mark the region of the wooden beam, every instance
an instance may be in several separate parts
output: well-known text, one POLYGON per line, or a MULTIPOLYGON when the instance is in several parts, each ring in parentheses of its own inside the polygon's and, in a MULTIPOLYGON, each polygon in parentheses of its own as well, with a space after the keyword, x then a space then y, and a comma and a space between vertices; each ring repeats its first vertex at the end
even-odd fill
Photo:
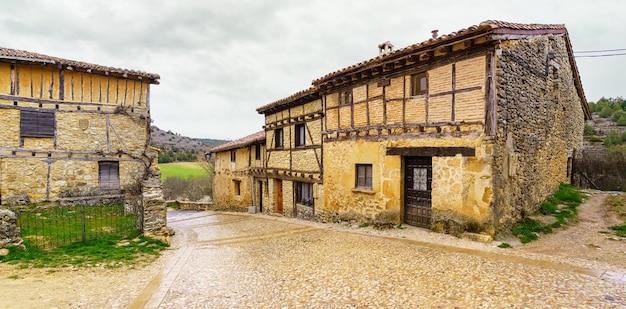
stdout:
POLYGON ((388 148, 386 154, 389 155, 414 156, 442 157, 456 156, 457 154, 461 154, 463 156, 471 157, 475 156, 475 148, 467 147, 400 147, 396 148, 388 148))

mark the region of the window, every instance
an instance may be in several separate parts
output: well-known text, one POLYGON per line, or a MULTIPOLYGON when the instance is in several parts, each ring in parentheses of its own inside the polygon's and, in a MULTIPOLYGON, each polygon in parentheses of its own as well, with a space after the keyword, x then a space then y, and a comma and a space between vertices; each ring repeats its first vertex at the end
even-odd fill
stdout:
POLYGON ((236 150, 231 150, 230 153, 230 161, 234 163, 235 161, 236 163, 236 150))
POLYGON ((282 148, 284 147, 283 130, 284 129, 280 128, 274 131, 275 148, 282 148))
POLYGON ((295 125, 295 146, 304 146, 305 144, 305 125, 303 124, 297 124, 299 125, 295 125))
POLYGON ((350 91, 346 91, 340 92, 339 97, 339 104, 351 104, 353 101, 352 90, 348 90, 350 91))
POLYGON ((256 160, 260 160, 261 158, 261 145, 257 144, 259 145, 255 145, 255 158, 256 160))
POLYGON ((411 76, 411 94, 412 96, 423 95, 427 93, 428 87, 428 83, 426 73, 419 73, 421 74, 416 74, 411 76))
POLYGON ((99 186, 101 190, 120 190, 119 169, 119 162, 110 162, 100 161, 99 164, 99 186))
POLYGON ((55 115, 54 111, 42 110, 22 110, 20 113, 20 137, 54 137, 55 131, 55 115))
POLYGON ((356 167, 356 187, 361 188, 366 188, 371 189, 372 187, 372 165, 370 164, 357 164, 356 167))
POLYGON ((311 183, 296 182, 296 203, 299 204, 307 206, 313 206, 314 204, 313 191, 313 184, 311 183))
POLYGON ((234 194, 236 195, 240 195, 241 193, 241 181, 239 180, 233 180, 234 188, 234 194))

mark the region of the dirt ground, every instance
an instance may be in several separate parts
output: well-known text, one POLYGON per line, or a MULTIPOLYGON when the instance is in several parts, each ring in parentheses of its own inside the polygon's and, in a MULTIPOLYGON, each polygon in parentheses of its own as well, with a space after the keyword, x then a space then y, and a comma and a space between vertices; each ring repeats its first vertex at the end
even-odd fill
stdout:
MULTIPOLYGON (((17 266, 0 263, 0 308, 127 308, 169 259, 173 257, 177 248, 175 238, 172 249, 164 251, 162 257, 152 263, 114 269, 108 269, 100 267, 43 269, 21 269, 17 266)), ((479 250, 501 250, 507 254, 520 255, 546 255, 559 260, 576 259, 584 260, 626 270, 626 238, 617 237, 608 227, 622 222, 615 213, 609 210, 605 202, 608 193, 594 191, 590 191, 587 199, 579 208, 579 223, 549 235, 542 235, 538 241, 508 249, 498 249, 495 242, 487 247, 485 244, 462 240, 451 236, 428 232, 420 229, 393 230, 394 234, 400 233, 397 237, 410 238, 417 234, 421 240, 430 237, 432 242, 455 246, 455 244, 463 241, 462 245, 474 247, 479 250)), ((333 229, 341 230, 343 227, 336 225, 333 229)), ((310 223, 322 226, 322 223, 310 223)))
POLYGON ((578 223, 547 235, 541 235, 539 240, 521 246, 517 246, 511 250, 525 252, 536 253, 589 260, 605 263, 621 268, 626 269, 626 238, 618 237, 608 227, 624 223, 624 218, 620 219, 616 213, 607 205, 606 200, 609 193, 594 191, 588 191, 588 196, 585 202, 578 207, 578 223))

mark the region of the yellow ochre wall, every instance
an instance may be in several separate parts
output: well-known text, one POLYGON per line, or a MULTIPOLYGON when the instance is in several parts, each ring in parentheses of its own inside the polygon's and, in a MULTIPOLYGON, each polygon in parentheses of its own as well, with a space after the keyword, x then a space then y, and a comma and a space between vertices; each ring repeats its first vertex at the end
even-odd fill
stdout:
POLYGON ((454 62, 434 66, 424 72, 413 72, 403 75, 390 77, 388 83, 382 85, 376 80, 352 87, 353 104, 339 105, 339 92, 331 92, 324 96, 326 104, 326 129, 329 137, 324 143, 324 202, 318 210, 332 216, 350 213, 372 220, 381 213, 392 213, 400 221, 403 216, 403 194, 404 176, 402 155, 387 155, 388 148, 437 147, 465 147, 475 149, 475 156, 433 157, 432 204, 432 229, 442 230, 448 226, 440 222, 470 222, 483 231, 493 234, 493 215, 491 210, 493 186, 492 171, 493 140, 483 134, 484 127, 486 54, 481 55, 454 62), (372 190, 355 189, 356 175, 356 164, 372 164, 372 190), (410 96, 411 76, 415 73, 426 73, 428 78, 428 95, 410 96))
POLYGON ((51 200, 70 195, 90 194, 98 189, 98 161, 119 161, 120 186, 124 189, 132 186, 143 176, 148 159, 146 155, 149 142, 149 89, 150 81, 75 71, 67 68, 59 69, 31 63, 0 63, 0 116, 2 123, 0 134, 0 195, 4 204, 7 196, 28 195, 32 202, 51 200), (55 111, 55 137, 20 137, 20 113, 22 109, 34 110, 43 109, 55 111))

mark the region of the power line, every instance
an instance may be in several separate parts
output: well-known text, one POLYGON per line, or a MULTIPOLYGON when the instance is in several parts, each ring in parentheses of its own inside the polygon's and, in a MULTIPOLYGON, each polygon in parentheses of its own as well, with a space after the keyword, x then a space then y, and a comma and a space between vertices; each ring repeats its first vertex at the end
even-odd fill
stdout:
POLYGON ((621 56, 622 56, 626 55, 626 53, 614 53, 616 54, 611 54, 593 55, 574 55, 574 57, 579 58, 587 58, 604 57, 621 56))
POLYGON ((602 50, 598 50, 580 51, 575 51, 572 53, 596 53, 611 52, 622 51, 626 51, 626 47, 625 49, 614 49, 602 50))

